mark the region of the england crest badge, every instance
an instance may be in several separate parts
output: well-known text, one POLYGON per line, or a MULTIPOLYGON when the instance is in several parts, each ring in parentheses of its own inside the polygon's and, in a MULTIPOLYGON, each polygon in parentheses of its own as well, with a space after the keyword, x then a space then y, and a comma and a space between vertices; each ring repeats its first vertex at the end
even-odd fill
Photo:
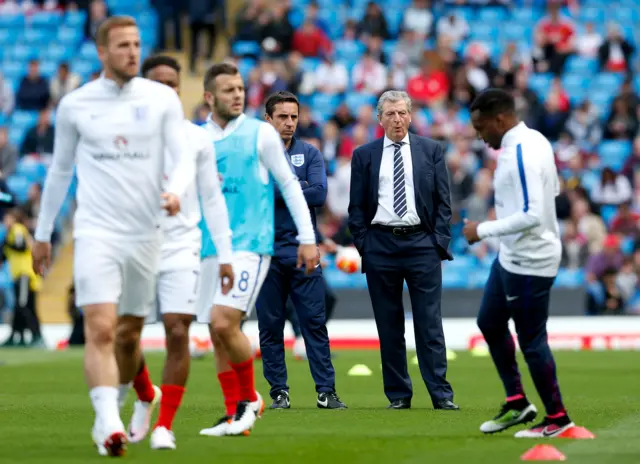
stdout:
POLYGON ((300 167, 304 164, 305 160, 303 154, 295 154, 291 156, 291 163, 296 167, 300 167))

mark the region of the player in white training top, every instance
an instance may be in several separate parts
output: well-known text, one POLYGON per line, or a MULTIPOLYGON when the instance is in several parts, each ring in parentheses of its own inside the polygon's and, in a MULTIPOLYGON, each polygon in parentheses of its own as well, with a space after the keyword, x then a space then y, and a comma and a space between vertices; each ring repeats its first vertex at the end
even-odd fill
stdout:
MULTIPOLYGON (((189 328, 196 313, 196 304, 200 283, 200 261, 201 233, 198 225, 201 219, 201 211, 219 253, 219 274, 225 278, 221 291, 225 294, 233 287, 234 277, 231 264, 232 251, 228 213, 218 177, 213 145, 204 129, 185 119, 183 136, 188 140, 196 169, 195 176, 187 192, 181 199, 181 213, 167 220, 158 280, 156 300, 165 327, 167 354, 161 388, 154 386, 142 356, 139 369, 133 383, 138 398, 134 405, 134 412, 128 430, 129 440, 133 443, 142 441, 149 431, 151 417, 156 404, 160 404, 159 415, 150 438, 152 449, 176 449, 175 438, 172 429, 172 423, 183 396, 190 366, 189 339, 189 328)), ((158 55, 148 58, 142 65, 141 76, 166 85, 178 93, 180 84, 180 65, 173 57, 158 55)), ((131 384, 121 385, 120 396, 122 404, 131 384)))
POLYGON ((43 274, 50 261, 50 239, 56 217, 65 198, 76 166, 78 179, 77 208, 74 221, 74 275, 77 306, 83 308, 86 328, 85 373, 96 415, 92 436, 100 454, 120 456, 126 452, 127 437, 118 409, 118 384, 133 380, 138 363, 137 348, 116 358, 114 351, 115 330, 118 319, 127 321, 131 331, 128 337, 138 338, 155 292, 155 283, 162 240, 162 207, 174 216, 180 209, 180 199, 191 180, 194 167, 184 143, 184 115, 178 95, 166 86, 138 77, 140 54, 140 34, 134 18, 114 15, 99 27, 96 42, 104 71, 101 77, 68 94, 61 100, 57 112, 53 160, 45 183, 33 247, 34 269, 43 274), (165 148, 169 151, 175 167, 164 190, 165 148))

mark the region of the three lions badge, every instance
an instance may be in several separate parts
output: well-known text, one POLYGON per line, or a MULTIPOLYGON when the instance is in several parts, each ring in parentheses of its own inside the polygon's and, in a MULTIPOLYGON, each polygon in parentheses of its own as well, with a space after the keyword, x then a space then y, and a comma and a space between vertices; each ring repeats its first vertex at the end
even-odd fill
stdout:
POLYGON ((293 154, 295 155, 291 155, 291 163, 296 167, 300 167, 304 164, 305 160, 303 154, 293 154))

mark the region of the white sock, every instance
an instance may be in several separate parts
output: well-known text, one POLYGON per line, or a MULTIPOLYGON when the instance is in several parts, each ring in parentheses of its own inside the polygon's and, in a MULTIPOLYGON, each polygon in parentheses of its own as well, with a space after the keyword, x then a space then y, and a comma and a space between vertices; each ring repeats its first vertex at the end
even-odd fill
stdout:
POLYGON ((96 415, 98 421, 102 423, 106 430, 124 428, 120 418, 118 406, 118 388, 107 386, 99 386, 91 389, 89 393, 96 415))
POLYGON ((127 384, 122 384, 119 386, 118 403, 119 409, 123 409, 122 408, 126 402, 127 396, 132 386, 133 382, 131 382, 127 384))

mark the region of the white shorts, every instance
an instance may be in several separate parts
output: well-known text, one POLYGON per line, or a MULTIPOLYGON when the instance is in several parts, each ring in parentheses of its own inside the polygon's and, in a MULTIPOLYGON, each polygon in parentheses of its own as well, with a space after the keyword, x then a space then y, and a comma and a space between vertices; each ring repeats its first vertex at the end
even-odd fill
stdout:
POLYGON ((235 276, 233 289, 225 296, 221 291, 221 284, 219 276, 219 265, 216 257, 205 258, 201 263, 201 284, 197 307, 197 320, 201 323, 209 323, 211 308, 215 305, 225 306, 240 310, 245 313, 245 318, 249 316, 254 307, 261 287, 265 279, 270 267, 271 256, 245 252, 234 252, 232 264, 235 276))
POLYGON ((146 321, 148 323, 156 323, 163 314, 182 314, 195 316, 200 282, 200 251, 198 246, 187 246, 182 248, 163 249, 161 254, 160 269, 157 279, 155 299, 146 321))
POLYGON ((93 304, 108 303, 118 304, 118 314, 139 317, 147 317, 155 296, 156 280, 160 256, 161 240, 139 241, 127 241, 84 236, 76 238, 74 246, 74 276, 76 305, 82 307, 93 304))

